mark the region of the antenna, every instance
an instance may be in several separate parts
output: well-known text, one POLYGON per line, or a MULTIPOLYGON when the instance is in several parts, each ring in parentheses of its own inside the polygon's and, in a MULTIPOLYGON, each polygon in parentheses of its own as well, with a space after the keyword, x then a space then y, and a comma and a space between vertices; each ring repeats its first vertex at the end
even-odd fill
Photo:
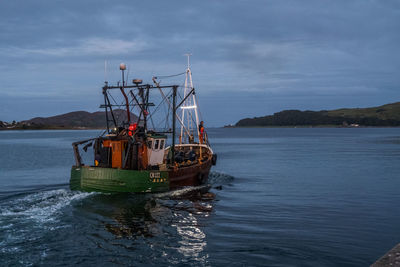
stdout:
POLYGON ((107 81, 107 60, 105 60, 104 63, 104 79, 106 83, 107 81))
POLYGON ((189 53, 185 53, 187 54, 184 54, 184 56, 187 56, 187 61, 188 69, 190 69, 190 56, 193 54, 189 53))
POLYGON ((125 83, 128 83, 129 79, 130 65, 128 65, 127 70, 126 80, 127 82, 125 83))

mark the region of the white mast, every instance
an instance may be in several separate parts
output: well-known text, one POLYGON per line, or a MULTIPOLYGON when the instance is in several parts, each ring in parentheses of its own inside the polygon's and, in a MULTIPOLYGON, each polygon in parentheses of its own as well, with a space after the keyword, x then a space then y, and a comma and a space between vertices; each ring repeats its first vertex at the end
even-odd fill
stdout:
MULTIPOLYGON (((188 130, 191 135, 195 131, 199 140, 199 131, 198 127, 199 123, 198 109, 195 97, 195 93, 193 87, 192 75, 190 67, 190 58, 191 54, 185 54, 187 57, 187 66, 185 82, 184 89, 184 94, 183 99, 187 98, 181 107, 182 111, 181 120, 188 130), (195 120, 196 125, 193 125, 193 115, 195 116, 195 120), (188 94, 192 94, 189 97, 188 94), (184 116, 186 112, 186 117, 184 116)), ((188 135, 188 133, 183 131, 184 129, 183 124, 181 127, 180 142, 184 142, 185 138, 184 134, 188 135)))

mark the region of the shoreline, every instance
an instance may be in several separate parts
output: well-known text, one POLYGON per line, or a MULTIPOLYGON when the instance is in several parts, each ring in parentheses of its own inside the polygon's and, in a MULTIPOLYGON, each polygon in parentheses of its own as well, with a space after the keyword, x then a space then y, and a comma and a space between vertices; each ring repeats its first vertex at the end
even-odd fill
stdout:
MULTIPOLYGON (((209 127, 209 129, 243 129, 266 128, 294 128, 292 129, 299 128, 338 128, 342 129, 373 128, 400 128, 400 126, 365 126, 351 127, 347 127, 331 125, 323 125, 321 126, 229 126, 213 127, 209 127)), ((105 128, 80 127, 45 127, 43 128, 0 128, 0 132, 3 131, 35 131, 56 130, 54 131, 61 130, 105 130, 105 128)))
POLYGON ((45 127, 41 128, 0 128, 0 132, 3 131, 30 131, 35 130, 33 131, 50 130, 103 130, 106 128, 100 128, 82 127, 50 127, 46 128, 45 127))
POLYGON ((354 128, 400 128, 400 126, 358 126, 356 127, 348 126, 328 125, 312 125, 314 126, 308 125, 300 125, 296 126, 224 126, 220 128, 341 128, 345 129, 354 128))

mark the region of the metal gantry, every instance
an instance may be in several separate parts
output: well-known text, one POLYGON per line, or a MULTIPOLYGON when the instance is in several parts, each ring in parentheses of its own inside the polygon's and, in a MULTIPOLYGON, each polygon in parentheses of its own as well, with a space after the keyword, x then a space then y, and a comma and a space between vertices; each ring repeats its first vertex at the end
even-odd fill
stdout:
POLYGON ((181 103, 181 122, 182 120, 180 135, 180 143, 184 143, 187 137, 189 140, 195 131, 197 135, 198 140, 200 139, 200 135, 198 127, 199 123, 198 108, 196 101, 195 92, 193 85, 192 74, 190 66, 190 58, 191 54, 185 54, 187 57, 187 65, 185 81, 184 88, 184 92, 183 99, 181 103), (186 132, 184 130, 186 124, 186 132))

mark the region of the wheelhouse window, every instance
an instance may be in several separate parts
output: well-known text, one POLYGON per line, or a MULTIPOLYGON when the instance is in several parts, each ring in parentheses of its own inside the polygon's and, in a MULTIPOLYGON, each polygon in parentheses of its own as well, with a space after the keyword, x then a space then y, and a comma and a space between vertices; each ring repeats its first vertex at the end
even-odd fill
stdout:
POLYGON ((164 147, 164 142, 163 138, 160 142, 160 149, 163 149, 164 147))
POLYGON ((154 149, 157 150, 159 146, 159 139, 156 139, 155 142, 154 149))
POLYGON ((151 148, 152 148, 152 140, 149 140, 148 143, 148 147, 151 148))

